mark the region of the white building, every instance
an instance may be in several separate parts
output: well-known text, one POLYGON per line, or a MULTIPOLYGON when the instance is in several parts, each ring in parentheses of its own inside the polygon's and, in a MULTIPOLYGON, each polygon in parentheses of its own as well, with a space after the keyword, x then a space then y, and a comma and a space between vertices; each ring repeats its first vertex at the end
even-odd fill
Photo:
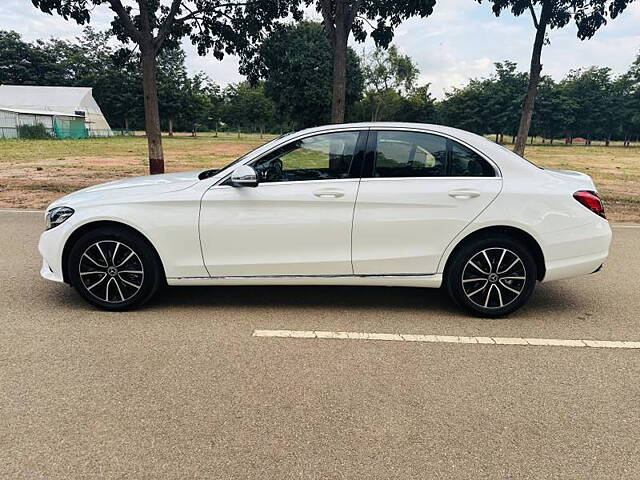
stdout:
POLYGON ((78 120, 83 117, 88 135, 93 137, 102 136, 112 136, 113 132, 92 94, 92 88, 86 87, 63 87, 0 85, 0 115, 2 131, 0 137, 11 138, 9 131, 14 128, 16 132, 19 125, 24 123, 33 124, 41 123, 55 135, 57 127, 58 136, 71 126, 76 133, 78 120))
POLYGON ((67 114, 62 112, 43 111, 0 107, 0 139, 5 138, 19 138, 19 127, 23 125, 29 125, 34 126, 41 123, 52 137, 67 138, 87 138, 89 134, 84 121, 84 116, 67 114))

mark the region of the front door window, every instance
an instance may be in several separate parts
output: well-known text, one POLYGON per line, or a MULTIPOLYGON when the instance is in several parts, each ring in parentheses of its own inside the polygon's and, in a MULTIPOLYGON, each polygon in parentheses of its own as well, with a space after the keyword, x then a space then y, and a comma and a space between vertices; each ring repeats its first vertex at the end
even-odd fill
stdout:
POLYGON ((348 178, 352 177, 350 172, 356 150, 359 132, 339 132, 314 136, 301 139, 286 145, 258 160, 253 166, 260 176, 260 182, 284 182, 314 180, 330 180, 348 178))

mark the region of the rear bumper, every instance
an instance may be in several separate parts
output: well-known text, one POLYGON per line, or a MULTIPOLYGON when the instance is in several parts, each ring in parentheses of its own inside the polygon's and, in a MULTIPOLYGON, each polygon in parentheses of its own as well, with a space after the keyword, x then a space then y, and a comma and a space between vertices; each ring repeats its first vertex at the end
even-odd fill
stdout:
POLYGON ((546 263, 546 273, 543 282, 564 279, 594 273, 600 270, 604 262, 608 256, 608 250, 594 254, 555 261, 546 263))
POLYGON ((607 221, 603 219, 598 219, 593 224, 567 231, 558 232, 544 237, 544 247, 546 272, 543 282, 564 279, 594 273, 601 267, 607 258, 612 237, 611 229, 607 221))

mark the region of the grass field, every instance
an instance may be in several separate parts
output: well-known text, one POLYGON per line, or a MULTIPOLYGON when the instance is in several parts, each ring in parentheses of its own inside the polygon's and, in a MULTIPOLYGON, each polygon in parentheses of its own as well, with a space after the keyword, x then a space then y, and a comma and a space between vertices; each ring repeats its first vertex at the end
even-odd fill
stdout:
MULTIPOLYGON (((147 174, 146 139, 142 137, 117 137, 108 139, 66 140, 0 140, 0 208, 43 208, 54 199, 80 188, 128 176, 147 174)), ((609 219, 616 221, 640 221, 640 147, 598 146, 533 145, 527 147, 526 156, 536 164, 547 167, 582 171, 593 177, 605 199, 609 219)), ((198 137, 179 136, 164 139, 166 170, 170 172, 220 167, 274 137, 243 134, 239 139, 236 134, 221 134, 217 137, 205 134, 198 137)))

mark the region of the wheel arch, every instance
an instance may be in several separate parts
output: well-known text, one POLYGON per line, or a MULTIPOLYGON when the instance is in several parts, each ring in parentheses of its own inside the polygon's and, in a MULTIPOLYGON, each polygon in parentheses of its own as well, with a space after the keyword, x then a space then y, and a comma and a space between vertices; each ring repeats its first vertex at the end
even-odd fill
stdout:
POLYGON ((68 263, 69 255, 75 243, 87 232, 101 228, 110 227, 118 228, 129 232, 142 238, 148 245, 155 256, 161 269, 162 275, 166 280, 166 276, 163 262, 157 250, 151 241, 141 232, 135 228, 127 224, 121 222, 110 220, 98 220, 81 225, 75 230, 71 234, 67 239, 64 246, 62 254, 62 269, 63 279, 65 283, 70 283, 68 272, 68 263))
POLYGON ((465 245, 479 238, 488 236, 494 234, 504 235, 519 241, 525 244, 533 256, 536 263, 537 274, 537 278, 540 282, 544 277, 546 273, 544 254, 539 242, 530 234, 524 230, 516 227, 504 225, 486 227, 473 231, 461 239, 451 251, 446 259, 445 266, 443 272, 443 278, 446 278, 452 259, 459 250, 465 245))

